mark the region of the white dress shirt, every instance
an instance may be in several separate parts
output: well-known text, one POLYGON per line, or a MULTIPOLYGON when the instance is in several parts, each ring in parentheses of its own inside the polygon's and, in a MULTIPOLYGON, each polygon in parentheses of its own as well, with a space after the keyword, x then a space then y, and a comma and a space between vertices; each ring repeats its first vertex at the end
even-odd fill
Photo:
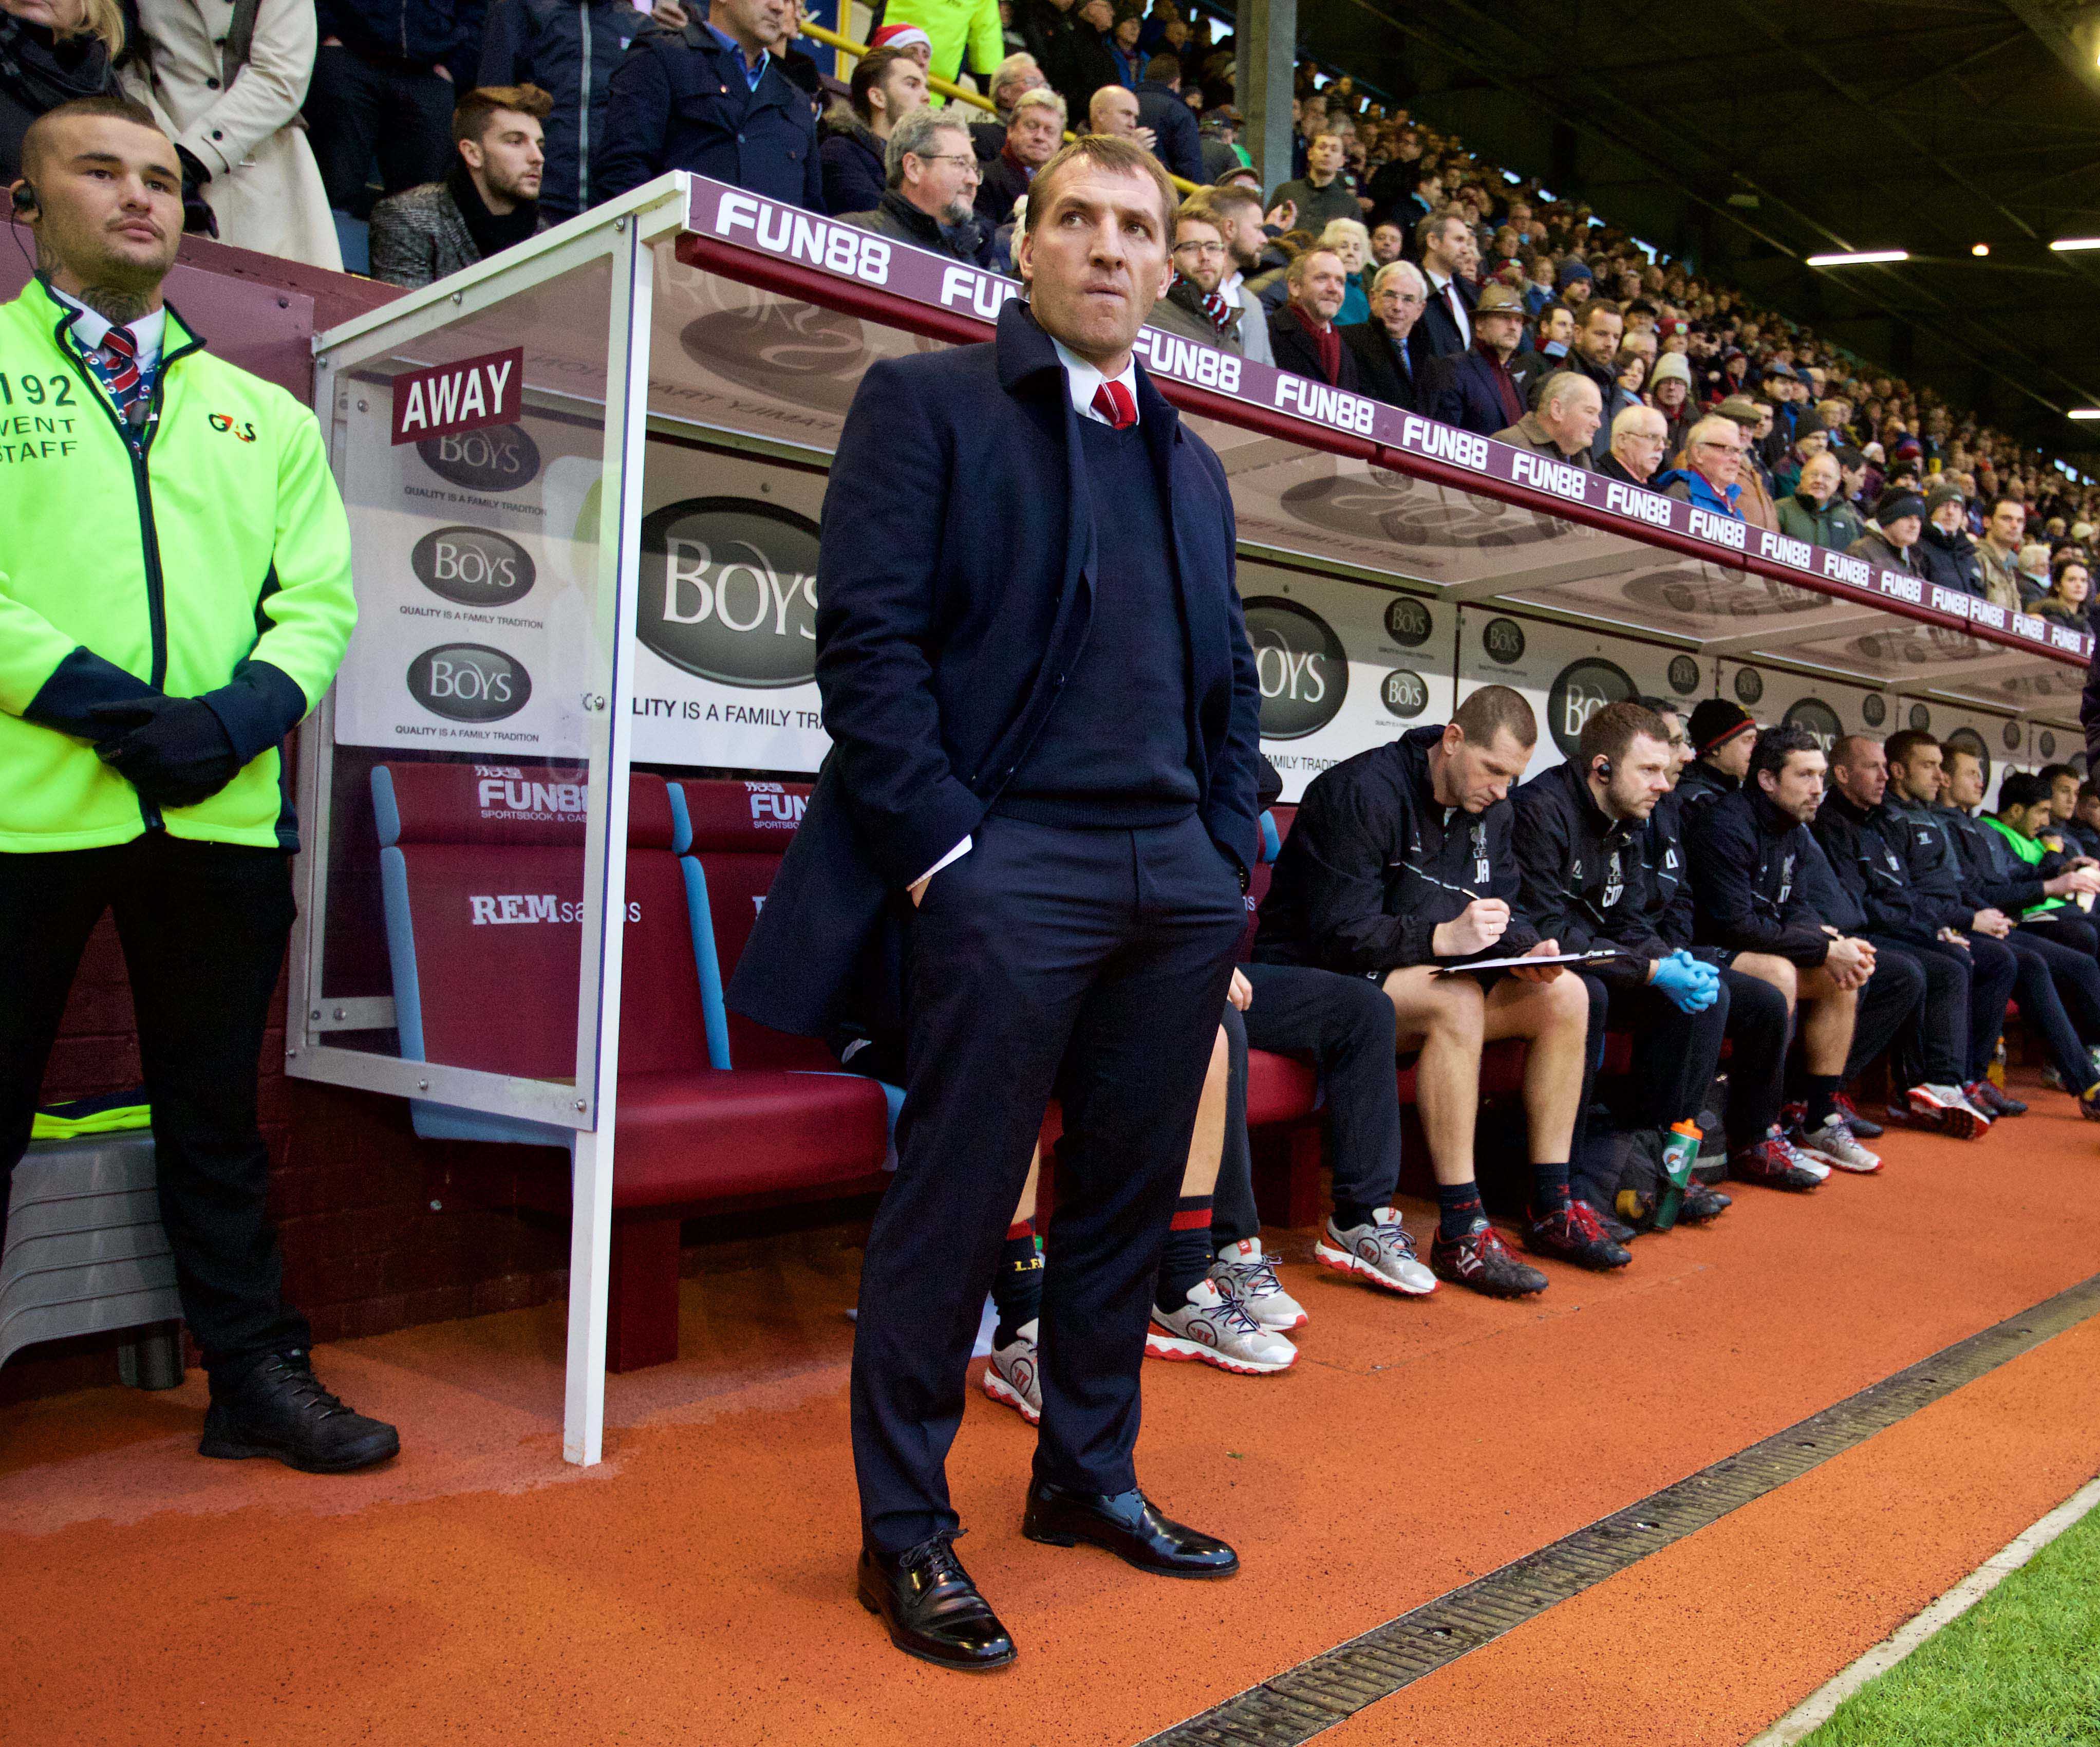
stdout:
POLYGON ((1430 281, 1432 296, 1449 312, 1454 314, 1465 347, 1470 348, 1472 343, 1472 334, 1469 316, 1462 296, 1453 289, 1454 281, 1448 277, 1440 280, 1434 272, 1425 268, 1425 276, 1430 281))

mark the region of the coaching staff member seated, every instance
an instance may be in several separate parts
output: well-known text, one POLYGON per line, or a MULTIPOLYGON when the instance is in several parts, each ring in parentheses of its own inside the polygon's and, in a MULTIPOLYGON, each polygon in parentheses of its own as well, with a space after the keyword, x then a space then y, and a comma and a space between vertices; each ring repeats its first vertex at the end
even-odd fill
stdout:
POLYGON ((38 275, 0 313, 0 372, 19 413, 37 383, 42 430, 10 427, 7 489, 0 494, 0 1165, 10 1172, 26 1148, 44 1068, 86 940, 105 909, 113 909, 130 974, 157 1150, 160 1201, 186 1320, 203 1351, 212 1395, 201 1451, 223 1458, 267 1455, 315 1472, 357 1469, 396 1453, 395 1429, 349 1411, 314 1378, 306 1320, 282 1301, 280 1255, 265 1206, 269 1160, 257 1126, 257 1063, 294 910, 287 857, 297 843, 277 746, 330 683, 354 623, 347 524, 312 414, 280 390, 217 359, 161 294, 183 230, 182 172, 174 146, 130 99, 95 96, 54 108, 29 129, 12 206, 35 237, 38 275))
POLYGON ((1594 1210, 1570 1196, 1568 1167, 1583 1084, 1590 1003, 1583 982, 1555 966, 1445 975, 1470 959, 1551 954, 1559 950, 1520 910, 1508 790, 1522 775, 1537 741, 1531 706, 1511 688, 1487 685, 1468 696, 1448 725, 1416 729, 1322 772, 1306 791, 1263 906, 1255 957, 1268 963, 1308 964, 1380 980, 1394 1006, 1398 1046, 1419 1049, 1418 1100, 1440 1195, 1440 1228, 1430 1264, 1439 1276, 1497 1297, 1542 1291, 1546 1276, 1511 1257, 1485 1216, 1476 1181, 1474 1149, 1480 1050, 1487 1041, 1527 1038, 1524 1091, 1534 1182, 1524 1242, 1533 1250, 1599 1269, 1626 1265, 1631 1254, 1604 1236, 1594 1210))
MULTIPOLYGON (((1744 786, 1685 812, 1686 855, 1693 898, 1697 943, 1725 950, 1730 967, 1777 988, 1792 1013, 1808 1008, 1798 1027, 1804 1059, 1807 1131, 1816 1134, 1842 1120, 1836 1101, 1853 1040, 1860 991, 1874 972, 1875 951, 1863 939, 1841 934, 1810 906, 1805 887, 1805 866, 1815 851, 1809 829, 1823 796, 1826 760, 1816 741, 1804 728, 1780 725, 1758 736, 1744 786)), ((1813 1190, 1827 1173, 1803 1161, 1787 1137, 1772 1133, 1730 1153, 1731 1177, 1791 1190, 1813 1190)))
POLYGON ((973 1340, 1048 1098, 1061 1098, 1065 1126, 1041 1316, 1042 1421, 1022 1533, 1050 1545, 1098 1544, 1151 1572, 1221 1577, 1238 1568, 1229 1546, 1165 1519, 1138 1488, 1132 1463, 1146 1326, 1257 856, 1258 681, 1233 584, 1234 525, 1224 468, 1133 362, 1132 343, 1167 283, 1176 194, 1152 156, 1135 142, 1088 135, 1055 155, 1036 176, 1014 258, 1030 296, 1004 307, 994 342, 876 364, 843 428, 824 510, 816 667, 834 749, 738 971, 730 998, 755 1019, 814 1033, 835 1016, 885 907, 909 926, 907 1094, 897 1132, 900 1165, 874 1220, 862 1274, 850 1398, 864 1536, 858 1593, 903 1650, 951 1666, 983 1669, 1012 1659, 1013 1643, 957 1560, 944 1460, 961 1416, 973 1340))

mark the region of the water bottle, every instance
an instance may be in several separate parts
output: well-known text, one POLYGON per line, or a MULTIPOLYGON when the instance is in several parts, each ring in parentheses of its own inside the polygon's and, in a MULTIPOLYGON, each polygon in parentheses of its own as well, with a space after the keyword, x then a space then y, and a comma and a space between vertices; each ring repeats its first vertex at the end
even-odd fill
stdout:
POLYGON ((1673 1228, 1690 1182, 1703 1136, 1698 1123, 1688 1119, 1674 1124, 1667 1133, 1661 1160, 1663 1179, 1653 1220, 1653 1229, 1665 1232, 1673 1228))

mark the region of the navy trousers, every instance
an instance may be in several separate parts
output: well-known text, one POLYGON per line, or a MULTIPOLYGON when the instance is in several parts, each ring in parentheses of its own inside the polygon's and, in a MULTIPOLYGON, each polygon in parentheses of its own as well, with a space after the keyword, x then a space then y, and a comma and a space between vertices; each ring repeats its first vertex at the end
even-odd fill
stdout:
POLYGON ((2025 1019, 2040 1035, 2050 1061, 2071 1091, 2080 1094, 2100 1077, 2089 1056, 2089 1046, 2100 1041, 2100 965, 2088 953, 2054 939, 2016 928, 2001 943, 2011 949, 2018 971, 2014 988, 2025 1019))
POLYGON ((896 1133, 900 1165, 874 1220, 862 1273, 851 1383, 852 1431, 865 1536, 891 1554, 957 1528, 944 1462, 960 1422, 973 1342, 1048 1098, 1061 1099, 1065 1139, 1058 1155, 1040 1320, 1043 1413, 1034 1469, 1038 1479, 1092 1493, 1117 1493, 1136 1485, 1132 1456, 1140 1418, 1138 1376, 1156 1275, 1246 912, 1236 874, 1197 819, 1137 831, 1062 829, 995 815, 976 832, 972 851, 933 876, 911 923, 906 1095, 896 1133))
POLYGON ((1260 1223, 1253 1195, 1246 1102, 1248 1046, 1314 1057, 1320 1071, 1335 1204, 1375 1209, 1392 1205, 1398 1189, 1401 1144, 1392 1006, 1379 983, 1317 968, 1251 963, 1240 966, 1254 988, 1254 999, 1244 1015, 1229 1006, 1224 1015, 1233 1077, 1224 1151, 1213 1202, 1212 1236, 1218 1247, 1259 1236, 1260 1223))

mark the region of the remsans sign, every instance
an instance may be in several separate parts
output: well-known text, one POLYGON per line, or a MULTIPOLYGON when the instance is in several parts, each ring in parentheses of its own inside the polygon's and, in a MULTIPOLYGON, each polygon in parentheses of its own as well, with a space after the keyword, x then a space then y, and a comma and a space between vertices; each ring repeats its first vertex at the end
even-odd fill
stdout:
POLYGON ((523 347, 519 347, 404 373, 392 379, 392 443, 397 446, 518 422, 523 412, 523 347))
POLYGON ((1629 674, 1614 663, 1596 657, 1584 657, 1564 668, 1552 683, 1547 697, 1548 730, 1565 759, 1576 757, 1582 732, 1591 714, 1606 705, 1637 697, 1639 690, 1629 674))
POLYGON ((1340 638, 1323 618, 1295 601, 1277 596, 1260 596, 1243 603, 1246 630, 1253 648, 1262 695, 1260 732, 1267 740, 1291 740, 1312 735, 1333 720, 1346 697, 1348 682, 1348 657, 1340 638))
POLYGON ((805 684, 814 677, 818 524, 804 516, 761 500, 714 497, 681 500, 655 510, 642 519, 638 634, 643 644, 673 666, 701 678, 738 687, 770 688, 805 684))

